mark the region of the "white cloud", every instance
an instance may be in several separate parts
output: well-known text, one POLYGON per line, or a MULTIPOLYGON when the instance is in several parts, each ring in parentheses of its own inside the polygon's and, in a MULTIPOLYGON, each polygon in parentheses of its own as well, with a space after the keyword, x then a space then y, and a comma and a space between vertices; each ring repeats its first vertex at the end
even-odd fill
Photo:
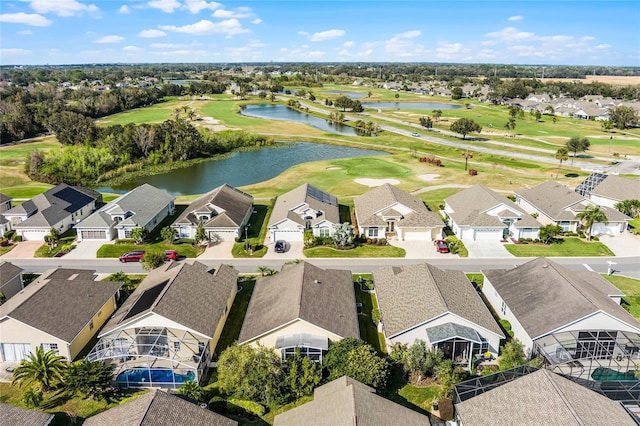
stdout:
POLYGON ((109 35, 97 39, 93 42, 100 43, 118 43, 124 40, 124 37, 115 35, 109 35))
POLYGON ((310 38, 311 41, 316 42, 323 41, 331 39, 345 36, 346 32, 344 30, 334 29, 325 31, 319 32, 314 33, 310 38))
POLYGON ((29 14, 21 12, 19 13, 7 14, 9 13, 0 14, 0 22, 11 23, 24 24, 32 26, 37 26, 42 27, 51 25, 52 21, 39 14, 29 14))
POLYGON ((161 49, 174 49, 179 48, 182 46, 181 45, 170 43, 153 43, 149 46, 152 48, 161 49))
POLYGON ((31 30, 21 30, 23 31, 19 31, 18 34, 23 35, 32 35, 33 33, 33 31, 31 30))
POLYGON ((244 18, 248 18, 252 15, 250 12, 243 10, 238 10, 239 8, 234 11, 222 9, 215 10, 211 17, 222 19, 236 18, 239 19, 244 18))
POLYGON ((349 47, 353 47, 355 44, 355 42, 353 41, 348 41, 344 43, 343 46, 347 48, 349 47))
POLYGON ((591 36, 584 36, 579 40, 583 41, 588 42, 586 41, 591 41, 595 39, 595 37, 591 36))
POLYGON ((359 57, 365 57, 370 55, 374 52, 373 51, 372 49, 368 49, 366 50, 361 52, 356 55, 359 57))
POLYGON ((132 52, 137 52, 143 50, 142 48, 135 46, 126 46, 122 48, 123 51, 132 52))
POLYGON ((469 49, 463 49, 462 43, 451 43, 447 41, 439 41, 436 50, 436 56, 438 59, 449 60, 460 60, 465 53, 469 49))
POLYGON ((309 36, 309 33, 305 31, 298 31, 298 34, 304 36, 309 36))
POLYGON ((228 37, 239 34, 249 32, 249 30, 243 28, 239 21, 236 19, 230 19, 215 23, 208 20, 202 20, 196 23, 179 27, 171 25, 164 25, 159 27, 164 30, 195 35, 224 34, 228 37))
POLYGON ((379 44, 379 42, 375 41, 371 42, 366 42, 361 45, 363 49, 371 49, 379 44))
POLYGON ((594 47, 596 49, 608 49, 612 46, 609 44, 600 44, 594 47))
POLYGON ((529 32, 522 32, 513 27, 507 27, 500 31, 488 33, 485 36, 489 38, 497 38, 507 42, 514 42, 529 39, 533 39, 536 34, 529 32))
POLYGON ((508 21, 520 21, 524 19, 524 17, 520 15, 516 15, 508 18, 508 21))
POLYGON ((155 29, 145 29, 147 30, 142 30, 138 35, 139 37, 148 38, 154 38, 166 36, 167 34, 163 31, 155 29))
POLYGON ((130 14, 130 10, 128 6, 127 5, 123 5, 118 9, 119 13, 124 14, 130 14))
POLYGON ((318 58, 323 56, 327 53, 323 51, 310 51, 307 56, 310 58, 318 58))
POLYGON ((24 49, 18 48, 0 48, 0 55, 6 55, 11 56, 16 55, 23 55, 30 54, 31 50, 24 49))
POLYGON ((280 49, 279 51, 283 53, 288 51, 288 48, 283 48, 285 47, 281 48, 280 49))
POLYGON ((421 35, 421 30, 413 30, 394 35, 391 39, 384 41, 385 49, 386 54, 393 56, 406 58, 419 56, 424 54, 427 52, 422 45, 414 43, 413 39, 421 35))
POLYGON ((215 2, 209 2, 202 0, 186 0, 185 5, 182 7, 194 14, 198 13, 203 10, 206 9, 214 10, 222 7, 223 5, 219 3, 215 2))
POLYGON ((179 8, 182 5, 176 0, 152 0, 147 3, 149 7, 155 8, 161 10, 166 13, 173 13, 175 9, 179 8))
POLYGON ((515 45, 509 47, 508 50, 517 56, 532 57, 536 57, 538 58, 545 57, 545 51, 539 49, 533 46, 527 45, 515 45))
POLYGON ((250 22, 253 23, 251 24, 257 25, 263 22, 260 18, 257 18, 250 22))
POLYGON ((208 52, 204 50, 200 50, 178 49, 180 50, 162 51, 154 51, 149 53, 156 55, 167 57, 177 56, 204 57, 208 55, 208 52))
POLYGON ((99 8, 93 4, 87 5, 74 0, 21 0, 29 2, 32 9, 39 13, 47 13, 51 12, 63 17, 68 17, 82 14, 82 13, 86 12, 94 14, 98 12, 99 8))

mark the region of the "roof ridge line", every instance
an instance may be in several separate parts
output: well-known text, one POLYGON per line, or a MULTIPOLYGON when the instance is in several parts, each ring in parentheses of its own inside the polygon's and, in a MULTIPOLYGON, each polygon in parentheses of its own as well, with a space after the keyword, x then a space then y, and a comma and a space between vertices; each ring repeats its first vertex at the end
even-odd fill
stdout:
POLYGON ((441 292, 436 280, 432 272, 430 267, 433 266, 428 263, 425 262, 425 265, 428 272, 429 276, 432 280, 437 293, 444 306, 447 311, 450 311, 448 304, 447 304, 445 299, 441 292))
POLYGON ((154 392, 149 401, 144 412, 144 414, 138 423, 138 426, 142 426, 144 423, 145 418, 146 418, 149 413, 152 404, 156 397, 157 393, 158 392, 162 392, 158 389, 155 390, 151 392, 154 392))
POLYGON ((573 288, 585 299, 598 310, 602 309, 588 296, 575 285, 572 280, 556 267, 557 264, 553 263, 555 262, 548 261, 545 257, 545 261, 547 261, 549 266, 550 266, 573 288))
POLYGON ((580 426, 585 424, 579 415, 569 402, 568 399, 564 393, 551 378, 550 374, 554 374, 545 369, 541 370, 545 372, 545 378, 556 392, 562 401, 566 406, 575 419, 580 426))

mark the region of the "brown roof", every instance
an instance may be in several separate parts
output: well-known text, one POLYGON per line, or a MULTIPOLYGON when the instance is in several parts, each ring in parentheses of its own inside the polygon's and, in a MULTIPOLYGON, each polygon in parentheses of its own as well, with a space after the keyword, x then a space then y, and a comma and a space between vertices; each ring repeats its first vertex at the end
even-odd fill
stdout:
POLYGON ((54 415, 49 413, 17 407, 10 404, 0 403, 0 419, 2 419, 2 423, 6 425, 19 426, 23 425, 26 426, 45 426, 50 424, 53 419, 54 415))
POLYGON ((373 275, 377 297, 386 333, 390 337, 431 320, 443 314, 450 312, 468 320, 500 336, 504 336, 488 309, 462 271, 452 270, 443 270, 429 264, 423 263, 396 267, 385 267, 374 270, 373 275))
POLYGON ((399 214, 396 206, 400 204, 412 210, 410 213, 403 215, 398 222, 398 226, 403 227, 445 227, 439 215, 429 210, 420 199, 394 186, 387 183, 355 198, 354 203, 358 225, 360 227, 364 226, 379 225, 383 222, 379 216, 383 213, 393 215, 399 214))
POLYGON ((221 265, 214 270, 199 262, 193 264, 170 262, 150 273, 121 307, 117 311, 102 330, 101 336, 148 313, 153 312, 206 336, 212 337, 227 305, 227 301, 237 285, 238 272, 231 266, 221 265))
POLYGON ((107 410, 101 413, 86 419, 83 424, 87 426, 198 426, 204 425, 211 426, 236 426, 237 422, 186 400, 179 396, 156 389, 137 398, 107 410))
POLYGON ((340 336, 359 338, 359 328, 355 303, 355 296, 351 272, 347 270, 323 269, 306 262, 284 265, 281 272, 275 275, 261 278, 257 280, 246 314, 239 338, 239 342, 250 341, 293 320, 301 319, 340 336))
POLYGON ((231 186, 224 184, 193 201, 178 218, 173 222, 176 224, 184 223, 196 226, 200 221, 197 212, 214 212, 216 213, 210 220, 203 224, 206 227, 237 227, 241 225, 248 211, 253 208, 253 197, 231 186))
POLYGON ((612 293, 620 295, 612 289, 610 284, 596 272, 582 271, 572 271, 546 258, 538 258, 508 270, 482 270, 483 273, 518 320, 529 336, 534 339, 544 335, 558 328, 597 312, 602 311, 640 330, 640 323, 608 296, 612 293))
POLYGON ((0 318, 7 316, 24 323, 67 342, 71 342, 96 314, 105 303, 116 294, 122 283, 114 282, 94 281, 94 275, 95 271, 60 268, 44 274, 30 284, 0 307, 0 318))
POLYGON ((305 226, 304 218, 290 211, 301 205, 306 204, 312 209, 316 211, 323 211, 322 215, 313 219, 312 224, 325 220, 335 224, 339 223, 339 210, 338 201, 336 197, 307 183, 279 196, 276 201, 273 208, 268 225, 270 227, 285 218, 286 218, 305 226))
POLYGON ((274 420, 274 426, 297 426, 307 424, 321 426, 356 426, 412 425, 426 426, 430 425, 429 417, 386 399, 376 394, 374 389, 346 376, 344 376, 315 389, 314 400, 276 416, 274 420))
POLYGON ((640 199, 640 179, 630 179, 614 175, 608 175, 601 183, 591 190, 591 194, 608 198, 619 201, 635 199, 640 199))
POLYGON ((558 424, 576 426, 610 424, 608 425, 632 426, 636 424, 621 404, 582 386, 572 381, 545 369, 541 369, 459 403, 455 407, 457 414, 464 425, 523 426, 554 425, 558 424))

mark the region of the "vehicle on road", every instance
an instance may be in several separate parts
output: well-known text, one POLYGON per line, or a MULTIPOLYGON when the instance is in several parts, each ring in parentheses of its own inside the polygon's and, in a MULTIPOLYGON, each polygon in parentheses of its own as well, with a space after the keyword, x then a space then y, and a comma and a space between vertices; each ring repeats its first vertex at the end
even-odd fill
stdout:
POLYGON ((175 250, 165 250, 165 259, 166 261, 171 260, 177 260, 179 259, 179 255, 177 251, 175 250))
POLYGON ((139 250, 135 250, 137 251, 131 251, 128 253, 124 254, 119 257, 120 262, 131 262, 138 261, 138 262, 144 257, 145 251, 139 250))
POLYGON ((277 240, 274 247, 274 251, 277 253, 284 253, 286 250, 286 242, 283 240, 277 240))
POLYGON ((446 241, 442 240, 436 240, 434 244, 435 244, 438 253, 449 253, 450 251, 446 241))
POLYGON ((419 137, 422 136, 418 133, 415 132, 411 134, 411 136, 415 137, 419 137))

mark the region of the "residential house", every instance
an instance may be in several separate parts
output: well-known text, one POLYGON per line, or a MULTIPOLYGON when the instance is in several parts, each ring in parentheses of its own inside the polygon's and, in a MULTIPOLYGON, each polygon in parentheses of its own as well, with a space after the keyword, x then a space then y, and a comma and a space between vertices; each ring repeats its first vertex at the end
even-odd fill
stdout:
POLYGON ((98 208, 102 201, 102 195, 95 191, 80 187, 73 187, 62 183, 1 214, 11 222, 11 228, 15 230, 17 235, 21 236, 24 240, 44 240, 45 236, 49 234, 53 227, 61 234, 65 232, 87 217, 98 208))
POLYGON ((150 232, 165 218, 173 213, 175 209, 174 203, 175 197, 162 190, 156 188, 148 184, 144 184, 108 203, 76 226, 78 240, 96 240, 109 241, 115 238, 122 239, 130 238, 130 231, 135 228, 144 228, 150 232))
MULTIPOLYGON (((581 225, 581 221, 577 215, 589 208, 596 206, 592 201, 556 181, 547 181, 529 189, 516 191, 516 204, 528 213, 537 216, 537 220, 543 225, 554 224, 559 225, 564 232, 576 232, 581 225)), ((616 235, 626 230, 629 217, 610 207, 601 207, 607 218, 607 223, 599 222, 594 223, 591 229, 591 234, 595 236, 601 234, 616 235)))
POLYGON ((151 272, 112 317, 99 334, 99 340, 86 358, 90 360, 104 360, 115 365, 114 371, 115 381, 122 386, 129 387, 159 386, 176 388, 187 380, 200 381, 208 369, 211 356, 215 348, 236 295, 238 272, 231 266, 221 265, 213 269, 199 262, 193 264, 169 262, 151 272))
POLYGON ((8 299, 20 292, 24 287, 22 276, 23 269, 9 262, 4 261, 0 261, 0 292, 8 299))
POLYGON ((319 426, 369 426, 390 425, 427 426, 431 424, 429 417, 377 395, 375 389, 347 376, 343 376, 315 389, 313 400, 283 413, 276 415, 274 419, 274 426, 296 426, 306 424, 311 424, 319 426))
POLYGON ((468 368, 472 367, 475 356, 482 357, 487 351, 497 358, 501 339, 505 338, 498 325, 473 286, 462 271, 452 270, 443 270, 429 264, 419 264, 391 267, 386 267, 374 270, 373 276, 381 317, 382 329, 389 349, 396 343, 411 345, 417 340, 425 341, 428 346, 440 349, 446 359, 452 359, 468 368))
POLYGON ((335 225, 340 223, 338 201, 336 197, 309 184, 305 184, 277 197, 268 225, 270 239, 273 243, 278 240, 291 241, 303 241, 305 231, 311 230, 315 236, 324 237, 329 237, 333 235, 335 225))
POLYGON ((176 220, 171 226, 176 229, 180 238, 194 238, 200 223, 209 239, 216 237, 221 241, 233 241, 242 235, 253 211, 253 197, 231 186, 224 184, 193 201, 176 220))
POLYGON ((180 395, 175 395, 158 389, 154 389, 147 393, 88 418, 82 424, 86 426, 198 426, 204 425, 211 426, 236 426, 237 422, 191 402, 180 395))
POLYGON ((278 274, 259 278, 255 285, 238 340, 240 344, 261 345, 272 348, 280 354, 283 360, 294 354, 296 348, 315 361, 321 361, 323 355, 328 350, 329 344, 347 337, 359 338, 359 330, 353 281, 351 272, 347 270, 323 269, 306 262, 295 264, 285 264, 278 274))
POLYGON ((445 225, 438 214, 430 211, 420 199, 390 184, 385 184, 354 198, 355 213, 359 234, 372 239, 390 238, 396 236, 398 240, 419 240, 428 241, 441 238, 443 229, 445 225))
POLYGON ((455 404, 456 418, 460 426, 490 425, 497 426, 513 426, 564 425, 568 426, 599 425, 603 424, 632 426, 637 424, 626 410, 620 403, 581 385, 567 378, 544 369, 541 369, 502 384, 461 402, 455 404))
POLYGON ((37 426, 47 426, 51 424, 54 418, 54 414, 46 413, 42 411, 27 409, 11 405, 4 403, 0 403, 0 418, 4 424, 18 426, 22 425, 37 426))
POLYGON ((626 371, 631 368, 635 369, 635 363, 640 353, 640 323, 619 304, 623 294, 595 271, 572 271, 546 258, 538 258, 508 270, 483 270, 484 277, 483 294, 499 317, 509 322, 515 338, 522 342, 528 356, 540 356, 545 364, 565 374, 581 374, 590 379, 596 367, 626 371))
POLYGON ((4 217, 4 213, 12 208, 12 198, 0 192, 0 228, 1 236, 11 230, 11 223, 8 219, 4 217))
POLYGON ((491 190, 481 185, 475 185, 445 199, 445 212, 449 218, 451 229, 459 239, 472 241, 481 240, 502 240, 505 235, 519 241, 523 238, 538 238, 540 225, 532 216, 506 197, 491 190))
POLYGON ((615 175, 605 175, 605 178, 591 190, 588 196, 591 202, 604 207, 615 208, 615 204, 627 200, 640 200, 640 179, 631 179, 625 178, 615 175))
POLYGON ((20 361, 26 358, 39 347, 46 351, 50 350, 70 361, 74 360, 81 351, 116 309, 116 299, 122 282, 95 281, 95 271, 77 269, 57 268, 46 272, 7 301, 0 308, 0 337, 1 361, 20 361))

